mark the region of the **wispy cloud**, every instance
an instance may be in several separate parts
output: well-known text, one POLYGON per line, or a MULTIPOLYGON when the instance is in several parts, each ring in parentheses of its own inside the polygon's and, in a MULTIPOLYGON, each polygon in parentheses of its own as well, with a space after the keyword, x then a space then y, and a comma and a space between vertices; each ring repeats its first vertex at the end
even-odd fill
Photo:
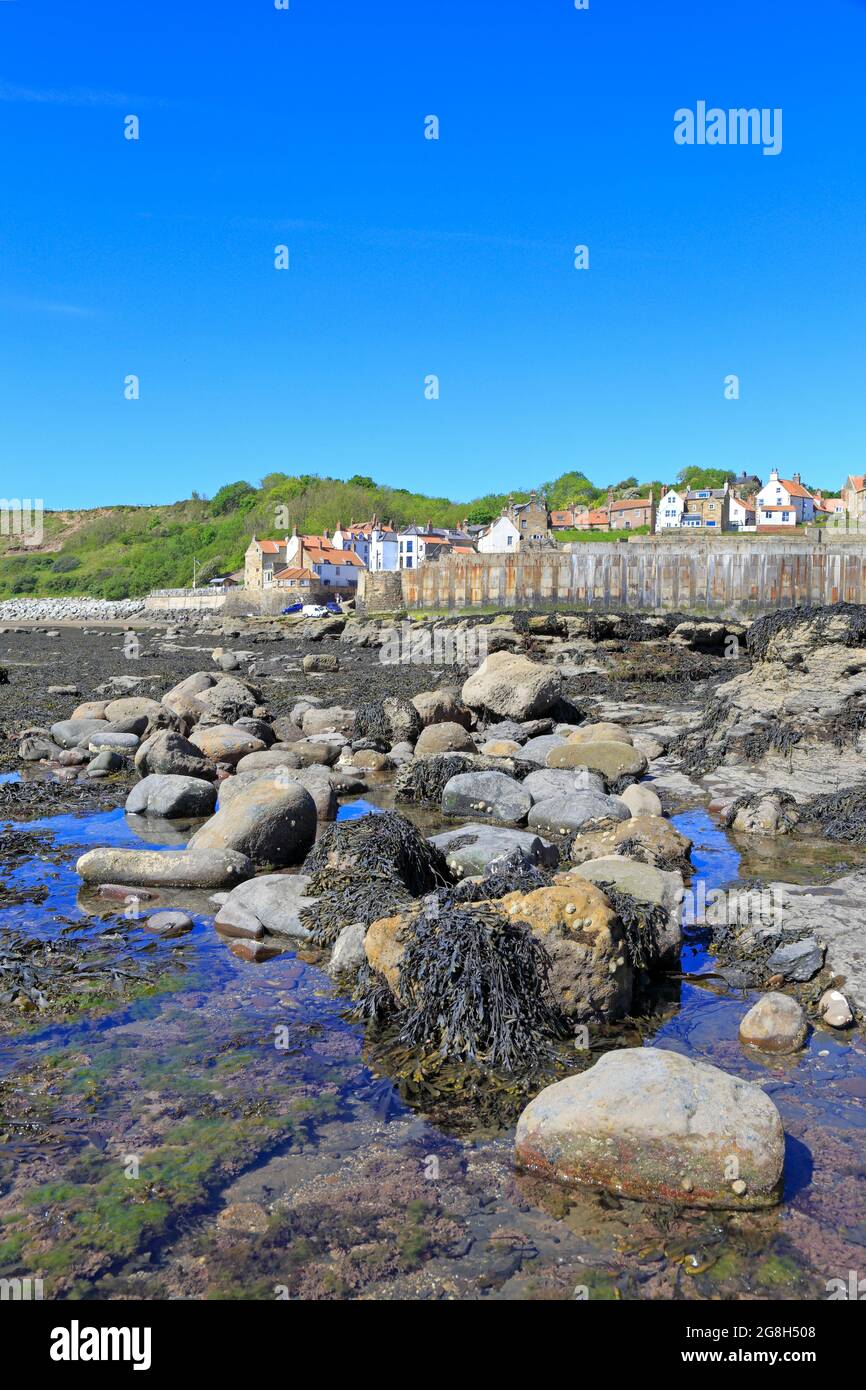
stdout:
POLYGON ((0 79, 0 101, 10 103, 56 105, 80 107, 119 107, 129 109, 147 106, 161 106, 167 104, 162 101, 129 94, 111 92, 88 88, 50 89, 38 89, 7 82, 0 79))
POLYGON ((96 318, 96 311, 88 307, 56 301, 37 299, 24 296, 8 295, 0 295, 0 309, 21 313, 44 314, 72 318, 96 318))

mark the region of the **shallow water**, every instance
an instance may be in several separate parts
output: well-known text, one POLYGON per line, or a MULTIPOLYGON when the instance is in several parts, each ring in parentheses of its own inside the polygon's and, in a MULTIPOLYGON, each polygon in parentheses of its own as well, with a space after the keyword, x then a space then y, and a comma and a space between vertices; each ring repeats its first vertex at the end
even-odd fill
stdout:
MULTIPOLYGON (((765 1061, 745 1054, 736 1033, 750 994, 721 988, 700 932, 689 933, 683 947, 683 980, 662 989, 653 1014, 613 1031, 600 1046, 647 1041, 712 1063, 762 1084, 781 1110, 789 1140, 785 1204, 765 1213, 683 1213, 589 1192, 575 1193, 515 1172, 511 1163, 512 1130, 480 1118, 474 1129, 452 1122, 447 1094, 434 1108, 435 1122, 406 1104, 388 1076, 378 1074, 369 1044, 313 952, 288 952, 259 967, 237 960, 210 925, 214 908, 202 895, 188 895, 195 930, 176 941, 154 941, 123 905, 81 892, 74 859, 94 844, 172 849, 159 834, 116 811, 86 816, 59 816, 8 828, 46 835, 53 851, 6 873, 7 891, 48 890, 39 906, 0 905, 0 925, 58 940, 64 931, 120 935, 125 949, 154 964, 154 991, 57 1024, 26 1017, 26 1034, 0 1042, 0 1218, 0 1274, 43 1275, 46 1297, 438 1297, 503 1298, 821 1296, 827 1281, 857 1268, 866 1244, 866 1055, 862 1038, 814 1033, 800 1057, 765 1061)), ((710 889, 735 883, 742 869, 738 849, 704 812, 691 810, 673 819, 693 840, 694 879, 710 889)), ((341 819, 378 808, 357 800, 340 808, 341 819)))

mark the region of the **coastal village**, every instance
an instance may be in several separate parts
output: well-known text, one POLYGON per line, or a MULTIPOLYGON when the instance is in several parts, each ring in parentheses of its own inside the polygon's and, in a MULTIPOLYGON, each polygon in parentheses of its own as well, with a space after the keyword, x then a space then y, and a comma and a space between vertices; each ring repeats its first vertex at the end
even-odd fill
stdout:
POLYGON ((735 533, 789 537, 801 526, 860 528, 866 514, 866 477, 849 475, 838 497, 807 489, 797 472, 785 479, 773 468, 766 483, 754 474, 743 473, 719 487, 669 488, 656 498, 653 487, 644 495, 635 487, 616 499, 611 489, 606 504, 598 508, 576 503, 566 508, 550 509, 543 494, 532 492, 527 502, 510 501, 489 525, 462 523, 454 528, 436 527, 430 522, 398 527, 376 516, 311 535, 293 534, 275 538, 252 537, 245 556, 245 570, 211 580, 212 587, 286 591, 287 602, 331 595, 350 599, 357 590, 360 574, 417 569, 426 562, 463 554, 512 555, 528 549, 547 549, 594 533, 600 540, 657 534, 666 535, 735 533))

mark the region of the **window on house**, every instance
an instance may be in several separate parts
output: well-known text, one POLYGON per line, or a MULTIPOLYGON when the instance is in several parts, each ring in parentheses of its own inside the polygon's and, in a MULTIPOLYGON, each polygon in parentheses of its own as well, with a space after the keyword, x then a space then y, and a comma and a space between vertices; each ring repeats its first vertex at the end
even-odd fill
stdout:
POLYGON ((511 546, 513 541, 513 538, 510 534, 507 538, 507 546, 511 546))
POLYGON ((788 511, 782 511, 782 521, 785 522, 789 521, 790 514, 788 511))
POLYGON ((412 568, 412 559, 411 555, 406 555, 406 561, 405 568, 412 568))

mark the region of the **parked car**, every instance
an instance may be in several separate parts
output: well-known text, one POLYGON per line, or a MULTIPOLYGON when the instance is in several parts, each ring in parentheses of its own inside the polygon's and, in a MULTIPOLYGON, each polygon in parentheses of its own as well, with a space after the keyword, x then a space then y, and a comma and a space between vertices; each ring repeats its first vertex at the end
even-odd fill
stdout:
POLYGON ((340 604, 335 601, 329 601, 326 605, 327 611, 332 614, 342 615, 343 610, 340 604))
POLYGON ((298 613, 302 611, 302 604, 298 602, 282 609, 282 614, 285 615, 298 613))
POLYGON ((323 618, 328 616, 328 609, 324 605, 310 604, 304 604, 301 610, 303 615, 307 617, 318 618, 323 618))

